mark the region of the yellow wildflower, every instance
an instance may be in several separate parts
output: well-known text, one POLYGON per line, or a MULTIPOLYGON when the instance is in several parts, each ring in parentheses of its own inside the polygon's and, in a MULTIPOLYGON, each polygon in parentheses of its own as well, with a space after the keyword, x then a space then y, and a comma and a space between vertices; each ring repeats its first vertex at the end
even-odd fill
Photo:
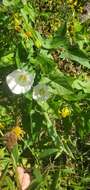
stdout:
POLYGON ((18 33, 19 32, 21 31, 21 27, 17 25, 16 24, 15 29, 18 33))
POLYGON ((24 35, 25 38, 29 38, 32 37, 32 33, 29 31, 27 32, 25 32, 24 35))
POLYGON ((14 20, 13 21, 15 29, 17 32, 20 32, 21 28, 21 19, 17 13, 15 14, 14 15, 14 20))
POLYGON ((14 22, 15 26, 19 26, 21 23, 19 19, 15 17, 14 20, 14 22))
POLYGON ((76 1, 78 0, 68 0, 68 3, 72 5, 75 5, 76 6, 78 2, 76 1))
POLYGON ((13 128, 12 131, 13 132, 14 132, 17 137, 18 140, 21 140, 23 137, 25 133, 26 132, 22 129, 20 128, 22 127, 17 126, 13 128))
POLYGON ((3 129, 5 127, 1 122, 0 125, 0 129, 3 129))
POLYGON ((71 114, 71 112, 70 108, 66 107, 64 107, 61 111, 61 115, 64 119, 65 118, 71 114))
POLYGON ((42 45, 40 40, 37 39, 35 42, 35 46, 38 48, 41 48, 42 45))

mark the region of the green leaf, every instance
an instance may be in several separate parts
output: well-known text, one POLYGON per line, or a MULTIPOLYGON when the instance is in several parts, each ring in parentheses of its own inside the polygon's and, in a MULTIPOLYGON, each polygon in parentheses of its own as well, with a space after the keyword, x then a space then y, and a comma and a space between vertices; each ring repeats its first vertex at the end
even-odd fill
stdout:
POLYGON ((13 158, 14 156, 15 164, 18 162, 19 156, 18 144, 16 144, 13 149, 12 152, 13 158))
POLYGON ((61 146, 56 155, 55 158, 56 159, 61 155, 64 150, 63 146, 61 146))
POLYGON ((52 49, 63 48, 67 48, 68 45, 68 41, 66 37, 64 38, 60 36, 61 37, 57 37, 46 39, 44 44, 43 47, 47 49, 52 49))
POLYGON ((71 150, 66 142, 63 143, 64 147, 64 152, 69 156, 74 159, 75 159, 73 154, 71 150))
POLYGON ((20 63, 20 61, 18 48, 17 47, 16 54, 16 58, 15 56, 16 62, 16 64, 19 69, 20 63))
POLYGON ((86 176, 88 177, 84 177, 81 179, 82 183, 90 183, 90 176, 86 176))
POLYGON ((43 179, 43 177, 40 170, 38 166, 34 168, 33 173, 35 177, 37 182, 40 183, 43 179))
POLYGON ((0 186, 1 188, 5 180, 7 172, 8 172, 9 162, 8 162, 6 166, 4 171, 3 172, 2 176, 0 178, 0 186))
POLYGON ((67 95, 72 95, 73 93, 72 89, 70 89, 70 87, 71 86, 67 85, 68 88, 64 87, 65 83, 64 85, 65 81, 65 80, 62 79, 58 84, 57 81, 55 83, 54 81, 49 79, 50 78, 43 78, 42 82, 43 81, 47 81, 45 82, 48 83, 50 85, 51 89, 50 90, 51 94, 56 95, 63 96, 63 97, 67 95), (63 80, 64 82, 62 83, 63 80), (61 85, 60 83, 61 82, 61 85))
POLYGON ((46 40, 45 41, 44 47, 48 49, 52 49, 61 48, 59 47, 67 48, 69 44, 69 42, 66 36, 66 23, 64 23, 56 32, 53 37, 46 40))
POLYGON ((53 69, 55 70, 51 70, 53 71, 49 73, 49 78, 54 82, 55 82, 60 85, 72 91, 72 83, 74 79, 70 76, 65 75, 65 74, 56 68, 53 69))
POLYGON ((50 53, 49 54, 47 50, 41 50, 39 54, 39 56, 38 54, 36 58, 31 58, 31 60, 30 60, 32 64, 33 64, 37 67, 38 65, 40 69, 41 69, 42 73, 46 73, 49 74, 49 73, 53 68, 53 67, 55 64, 50 53))
POLYGON ((15 0, 10 1, 6 0, 3 0, 3 4, 6 6, 16 6, 19 2, 19 0, 13 1, 15 0))
POLYGON ((90 79, 86 81, 85 80, 83 81, 79 80, 81 79, 77 79, 73 81, 75 82, 72 83, 72 88, 79 89, 77 90, 82 90, 86 93, 90 93, 90 79))
POLYGON ((59 151, 57 150, 59 149, 53 148, 47 148, 49 149, 44 149, 41 151, 39 157, 40 155, 40 158, 48 157, 49 156, 59 151))
POLYGON ((69 95, 73 94, 73 92, 66 88, 61 85, 59 85, 56 83, 52 81, 51 84, 52 89, 53 88, 52 92, 53 94, 62 96, 69 95))
POLYGON ((25 5, 23 9, 23 12, 22 12, 25 17, 25 14, 28 15, 32 22, 35 22, 35 12, 32 6, 30 4, 29 6, 25 5))
POLYGON ((90 62, 86 55, 79 49, 77 48, 73 48, 73 46, 71 50, 67 49, 62 52, 60 56, 62 58, 72 60, 78 63, 79 63, 84 66, 90 69, 90 62))
POLYGON ((10 177, 6 176, 5 181, 9 190, 16 190, 14 183, 11 179, 10 177))
POLYGON ((60 142, 59 136, 57 132, 50 119, 47 113, 45 111, 44 115, 47 123, 47 130, 49 135, 52 139, 55 145, 58 146, 59 146, 60 142))
POLYGON ((0 60, 0 67, 6 67, 10 65, 13 65, 14 64, 13 61, 14 54, 13 53, 9 53, 9 54, 2 56, 0 60))

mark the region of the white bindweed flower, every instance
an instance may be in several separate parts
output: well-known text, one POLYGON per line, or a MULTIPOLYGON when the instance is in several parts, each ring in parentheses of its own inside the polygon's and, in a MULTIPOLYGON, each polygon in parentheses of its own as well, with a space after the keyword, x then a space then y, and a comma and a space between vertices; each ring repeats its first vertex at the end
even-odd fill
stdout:
POLYGON ((49 95, 48 86, 44 84, 39 84, 35 86, 33 90, 33 99, 40 101, 46 101, 49 97, 49 95))
POLYGON ((35 75, 34 73, 29 74, 28 72, 23 70, 24 69, 18 69, 14 71, 7 75, 6 80, 8 86, 12 92, 12 93, 17 94, 23 94, 27 92, 31 89, 32 86, 34 81, 35 75))

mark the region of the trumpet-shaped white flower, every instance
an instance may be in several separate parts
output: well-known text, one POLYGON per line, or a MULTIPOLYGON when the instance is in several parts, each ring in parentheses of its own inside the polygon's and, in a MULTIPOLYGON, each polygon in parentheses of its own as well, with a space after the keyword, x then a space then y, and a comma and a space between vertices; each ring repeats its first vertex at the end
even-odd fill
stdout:
POLYGON ((35 86, 33 90, 33 99, 40 101, 46 101, 49 97, 49 95, 48 86, 44 84, 39 84, 35 86))
POLYGON ((17 94, 23 94, 27 92, 31 89, 32 86, 34 81, 35 75, 34 73, 29 74, 28 72, 23 70, 24 69, 18 69, 14 71, 7 75, 6 80, 8 86, 12 92, 12 93, 17 94))

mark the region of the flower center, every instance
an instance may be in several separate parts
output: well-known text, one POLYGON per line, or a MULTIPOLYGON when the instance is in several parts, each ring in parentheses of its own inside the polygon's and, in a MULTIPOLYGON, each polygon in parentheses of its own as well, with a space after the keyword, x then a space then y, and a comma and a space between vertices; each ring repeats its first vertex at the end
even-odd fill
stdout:
POLYGON ((42 88, 39 90, 39 94, 42 96, 46 95, 45 94, 45 89, 42 88))
POLYGON ((28 84, 29 80, 29 79, 28 75, 27 75, 23 73, 24 74, 20 74, 17 78, 17 83, 23 86, 26 86, 28 84))
POLYGON ((21 74, 19 77, 20 82, 26 82, 27 80, 27 76, 25 74, 21 74))

